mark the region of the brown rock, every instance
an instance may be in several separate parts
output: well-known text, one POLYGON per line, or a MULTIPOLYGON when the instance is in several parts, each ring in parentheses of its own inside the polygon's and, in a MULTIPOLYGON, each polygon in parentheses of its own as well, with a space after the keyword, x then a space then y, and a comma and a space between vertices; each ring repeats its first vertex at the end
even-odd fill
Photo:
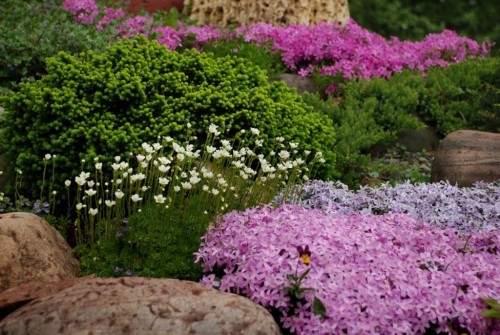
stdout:
POLYGON ((0 294, 0 321, 15 310, 33 300, 55 293, 72 286, 79 282, 90 279, 95 278, 95 275, 89 275, 89 276, 78 278, 74 278, 66 280, 54 282, 41 282, 37 281, 31 282, 14 287, 12 287, 0 294))
POLYGON ((77 277, 79 273, 79 262, 73 257, 73 251, 56 229, 49 225, 46 221, 31 213, 17 212, 13 213, 0 214, 0 245, 2 250, 0 254, 0 293, 8 288, 32 281, 52 282, 77 277))
POLYGON ((196 20, 200 25, 209 24, 214 26, 223 27, 233 24, 239 26, 263 22, 277 25, 302 24, 310 25, 325 22, 345 24, 350 17, 348 5, 348 0, 303 0, 297 1, 283 0, 186 0, 184 8, 191 8, 190 18, 196 20))
POLYGON ((492 182, 500 179, 500 134, 467 130, 460 130, 450 134, 440 143, 434 159, 431 176, 432 182, 437 182, 443 180, 447 180, 452 184, 457 184, 460 186, 471 186, 474 182, 481 181, 492 182))
POLYGON ((0 333, 50 335, 59 333, 74 334, 90 333, 103 334, 280 334, 279 328, 268 311, 244 297, 207 288, 197 283, 172 279, 119 278, 93 279, 82 282, 60 292, 35 300, 19 309, 0 322, 0 333))

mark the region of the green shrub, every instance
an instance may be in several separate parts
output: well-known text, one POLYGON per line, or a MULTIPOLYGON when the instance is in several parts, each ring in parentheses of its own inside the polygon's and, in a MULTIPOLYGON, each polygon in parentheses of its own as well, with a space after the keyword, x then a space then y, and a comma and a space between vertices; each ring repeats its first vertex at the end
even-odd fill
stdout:
MULTIPOLYGON (((443 135, 462 129, 469 129, 494 132, 500 132, 500 58, 496 57, 482 59, 454 64, 444 69, 436 68, 429 70, 425 82, 425 87, 421 91, 419 113, 428 123, 433 125, 443 135)), ((399 77, 395 80, 408 81, 406 77, 399 77)))
POLYGON ((20 84, 19 91, 3 98, 5 113, 0 125, 3 129, 0 148, 7 158, 23 171, 26 184, 33 186, 41 175, 40 158, 47 153, 57 154, 56 175, 61 184, 81 171, 80 160, 85 159, 88 165, 97 156, 106 164, 116 155, 124 156, 140 147, 141 143, 156 140, 158 136, 171 136, 181 141, 187 139, 187 126, 189 122, 199 142, 203 144, 209 124, 218 125, 225 136, 239 138, 241 129, 258 128, 264 141, 263 152, 270 152, 273 139, 281 135, 285 140, 298 142, 301 150, 322 151, 327 162, 320 172, 321 178, 334 175, 333 155, 334 132, 331 120, 315 111, 282 82, 269 84, 265 73, 255 65, 235 57, 218 58, 191 49, 181 53, 170 51, 156 42, 141 37, 117 42, 100 54, 91 51, 75 56, 63 53, 47 60, 48 75, 37 81, 20 84))
POLYGON ((270 78, 274 78, 281 74, 286 72, 287 70, 281 59, 281 56, 276 52, 271 51, 270 48, 263 46, 259 46, 254 43, 245 42, 242 37, 231 40, 215 40, 203 45, 203 51, 212 53, 217 57, 223 57, 232 55, 249 60, 254 64, 265 70, 270 78))
POLYGON ((0 62, 0 93, 8 91, 25 77, 39 78, 46 73, 45 58, 54 55, 59 51, 63 50, 69 53, 77 53, 91 49, 102 49, 112 37, 105 31, 98 33, 92 28, 75 23, 71 15, 60 7, 60 1, 12 0, 3 0, 0 4, 0 62))
MULTIPOLYGON (((303 99, 334 121, 336 139, 333 149, 336 154, 336 169, 341 174, 337 176, 345 183, 353 187, 357 186, 364 169, 370 161, 368 150, 376 144, 386 144, 396 138, 397 134, 407 130, 418 128, 424 126, 411 114, 416 112, 418 105, 418 95, 410 84, 394 83, 393 81, 379 78, 368 81, 347 82, 341 85, 342 92, 336 97, 330 97, 327 101, 323 101, 316 95, 307 94, 303 95, 303 99)), ((415 86, 420 79, 414 76, 415 86)))

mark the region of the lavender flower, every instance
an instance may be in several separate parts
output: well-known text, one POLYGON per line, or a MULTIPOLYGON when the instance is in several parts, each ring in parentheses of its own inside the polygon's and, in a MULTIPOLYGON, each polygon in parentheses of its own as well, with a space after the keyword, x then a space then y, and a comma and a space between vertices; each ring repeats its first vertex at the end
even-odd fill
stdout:
POLYGON ((500 332, 500 324, 481 316, 481 311, 487 307, 480 298, 500 299, 500 256, 500 229, 464 235, 453 229, 442 229, 408 215, 390 212, 382 215, 364 214, 352 212, 342 213, 302 208, 291 204, 275 208, 269 206, 228 213, 222 218, 217 227, 210 228, 204 237, 202 246, 196 254, 197 261, 202 263, 206 275, 202 283, 219 285, 220 290, 242 294, 265 307, 274 309, 281 313, 280 321, 284 328, 298 334, 424 334, 431 324, 437 324, 437 332, 448 332, 450 324, 458 324, 472 334, 495 334, 500 332), (307 246, 318 255, 302 286, 314 288, 314 292, 303 292, 305 303, 295 305, 291 311, 290 298, 284 288, 290 285, 286 277, 296 269, 297 259, 282 251, 294 249, 296 245, 307 246), (321 300, 326 308, 325 317, 314 314, 312 306, 315 297, 321 300), (224 274, 217 283, 212 272, 216 268, 224 268, 224 274))

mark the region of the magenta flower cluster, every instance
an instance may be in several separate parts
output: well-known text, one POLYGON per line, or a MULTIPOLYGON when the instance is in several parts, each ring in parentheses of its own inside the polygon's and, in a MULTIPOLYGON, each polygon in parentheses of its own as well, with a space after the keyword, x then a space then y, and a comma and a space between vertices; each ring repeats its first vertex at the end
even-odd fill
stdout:
POLYGON ((290 69, 295 70, 304 75, 308 75, 313 68, 320 65, 321 74, 333 76, 340 74, 347 79, 359 78, 368 79, 375 77, 390 77, 393 73, 408 69, 421 71, 434 66, 444 67, 451 63, 459 62, 475 55, 485 55, 488 51, 488 44, 483 44, 481 48, 477 42, 467 38, 459 36, 454 31, 446 30, 438 34, 429 34, 424 40, 419 42, 401 41, 394 37, 388 40, 377 34, 364 29, 351 20, 344 27, 337 24, 322 23, 311 27, 303 25, 291 25, 287 27, 277 27, 263 23, 237 29, 237 33, 248 41, 252 41, 260 44, 271 41, 274 49, 280 51, 284 62, 290 69))
POLYGON ((202 246, 196 254, 197 261, 202 263, 206 274, 201 283, 246 296, 253 301, 279 313, 281 326, 295 334, 422 334, 433 325, 437 332, 464 329, 471 334, 500 334, 500 323, 482 316, 481 311, 487 308, 480 297, 500 298, 500 230, 463 235, 452 229, 441 229, 405 214, 391 213, 376 215, 326 213, 320 210, 306 209, 296 205, 284 205, 275 209, 269 206, 249 209, 243 212, 232 212, 222 217, 217 226, 210 228, 203 238, 202 246), (311 268, 302 286, 315 289, 304 293, 304 300, 293 305, 283 288, 289 286, 287 275, 304 272, 307 268, 311 268), (301 262, 295 247, 307 244, 311 250, 310 265, 301 262), (325 316, 313 314, 312 307, 314 296, 322 301, 326 309, 325 316), (223 273, 219 279, 212 271, 223 269, 223 273))
POLYGON ((302 190, 299 203, 302 207, 310 209, 321 209, 328 213, 340 213, 344 214, 352 212, 371 213, 382 213, 391 211, 409 214, 416 219, 424 220, 440 228, 452 228, 464 232, 500 229, 500 183, 479 182, 470 187, 461 188, 446 182, 414 185, 408 182, 394 186, 387 184, 374 188, 365 186, 356 191, 349 190, 347 186, 339 182, 328 182, 316 180, 306 184, 302 190))
MULTIPOLYGON (((74 14, 77 21, 84 24, 95 24, 99 30, 112 24, 121 38, 139 34, 147 36, 152 32, 158 35, 157 40, 171 50, 181 47, 183 39, 193 34, 196 41, 195 46, 200 46, 210 41, 225 38, 243 37, 246 41, 261 44, 271 44, 272 49, 280 52, 284 63, 290 70, 306 76, 317 67, 322 75, 335 76, 339 74, 346 79, 369 79, 373 77, 390 77, 395 73, 408 69, 425 73, 426 69, 436 66, 444 67, 450 64, 462 61, 471 57, 484 56, 489 52, 489 46, 484 43, 480 46, 476 41, 459 36, 454 31, 446 30, 438 34, 430 34, 421 42, 401 41, 394 37, 388 40, 377 34, 364 29, 351 20, 344 26, 326 23, 311 26, 301 25, 293 25, 281 27, 263 23, 240 27, 233 33, 209 26, 184 26, 181 22, 178 29, 162 26, 151 27, 153 21, 151 16, 126 16, 123 10, 104 7, 100 14, 94 0, 65 0, 62 7, 74 14)), ((334 89, 332 84, 330 91, 334 89)))

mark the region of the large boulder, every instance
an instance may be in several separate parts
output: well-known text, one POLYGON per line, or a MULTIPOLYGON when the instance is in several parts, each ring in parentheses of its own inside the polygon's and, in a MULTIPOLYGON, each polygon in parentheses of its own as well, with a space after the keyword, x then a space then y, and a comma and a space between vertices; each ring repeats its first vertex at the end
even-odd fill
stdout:
POLYGON ((72 286, 79 282, 93 278, 95 278, 95 275, 90 275, 85 277, 73 278, 65 280, 53 282, 44 282, 34 281, 10 288, 0 294, 0 321, 8 315, 17 309, 31 301, 45 296, 50 295, 72 286))
POLYGON ((50 335, 59 333, 74 334, 90 333, 99 334, 256 334, 280 334, 279 328, 267 310, 243 297, 205 287, 197 283, 172 279, 127 278, 93 279, 82 282, 60 292, 35 300, 19 309, 0 322, 0 334, 25 334, 50 335))
POLYGON ((0 214, 0 244, 1 248, 0 257, 0 293, 11 287, 33 281, 51 282, 73 278, 79 276, 79 262, 74 256, 71 248, 57 230, 50 226, 46 221, 34 214, 21 212, 0 214))
POLYGON ((500 179, 500 134, 468 130, 461 130, 449 134, 439 145, 433 164, 431 176, 432 182, 438 182, 443 180, 447 180, 452 184, 456 184, 460 186, 470 186, 479 181, 493 182, 500 179))
POLYGON ((213 26, 224 27, 231 25, 235 25, 240 26, 263 22, 278 25, 302 24, 311 25, 323 22, 345 24, 350 17, 348 5, 348 0, 335 0, 331 1, 319 0, 283 1, 259 0, 185 0, 184 9, 190 8, 190 18, 197 21, 200 24, 208 24, 213 26))

